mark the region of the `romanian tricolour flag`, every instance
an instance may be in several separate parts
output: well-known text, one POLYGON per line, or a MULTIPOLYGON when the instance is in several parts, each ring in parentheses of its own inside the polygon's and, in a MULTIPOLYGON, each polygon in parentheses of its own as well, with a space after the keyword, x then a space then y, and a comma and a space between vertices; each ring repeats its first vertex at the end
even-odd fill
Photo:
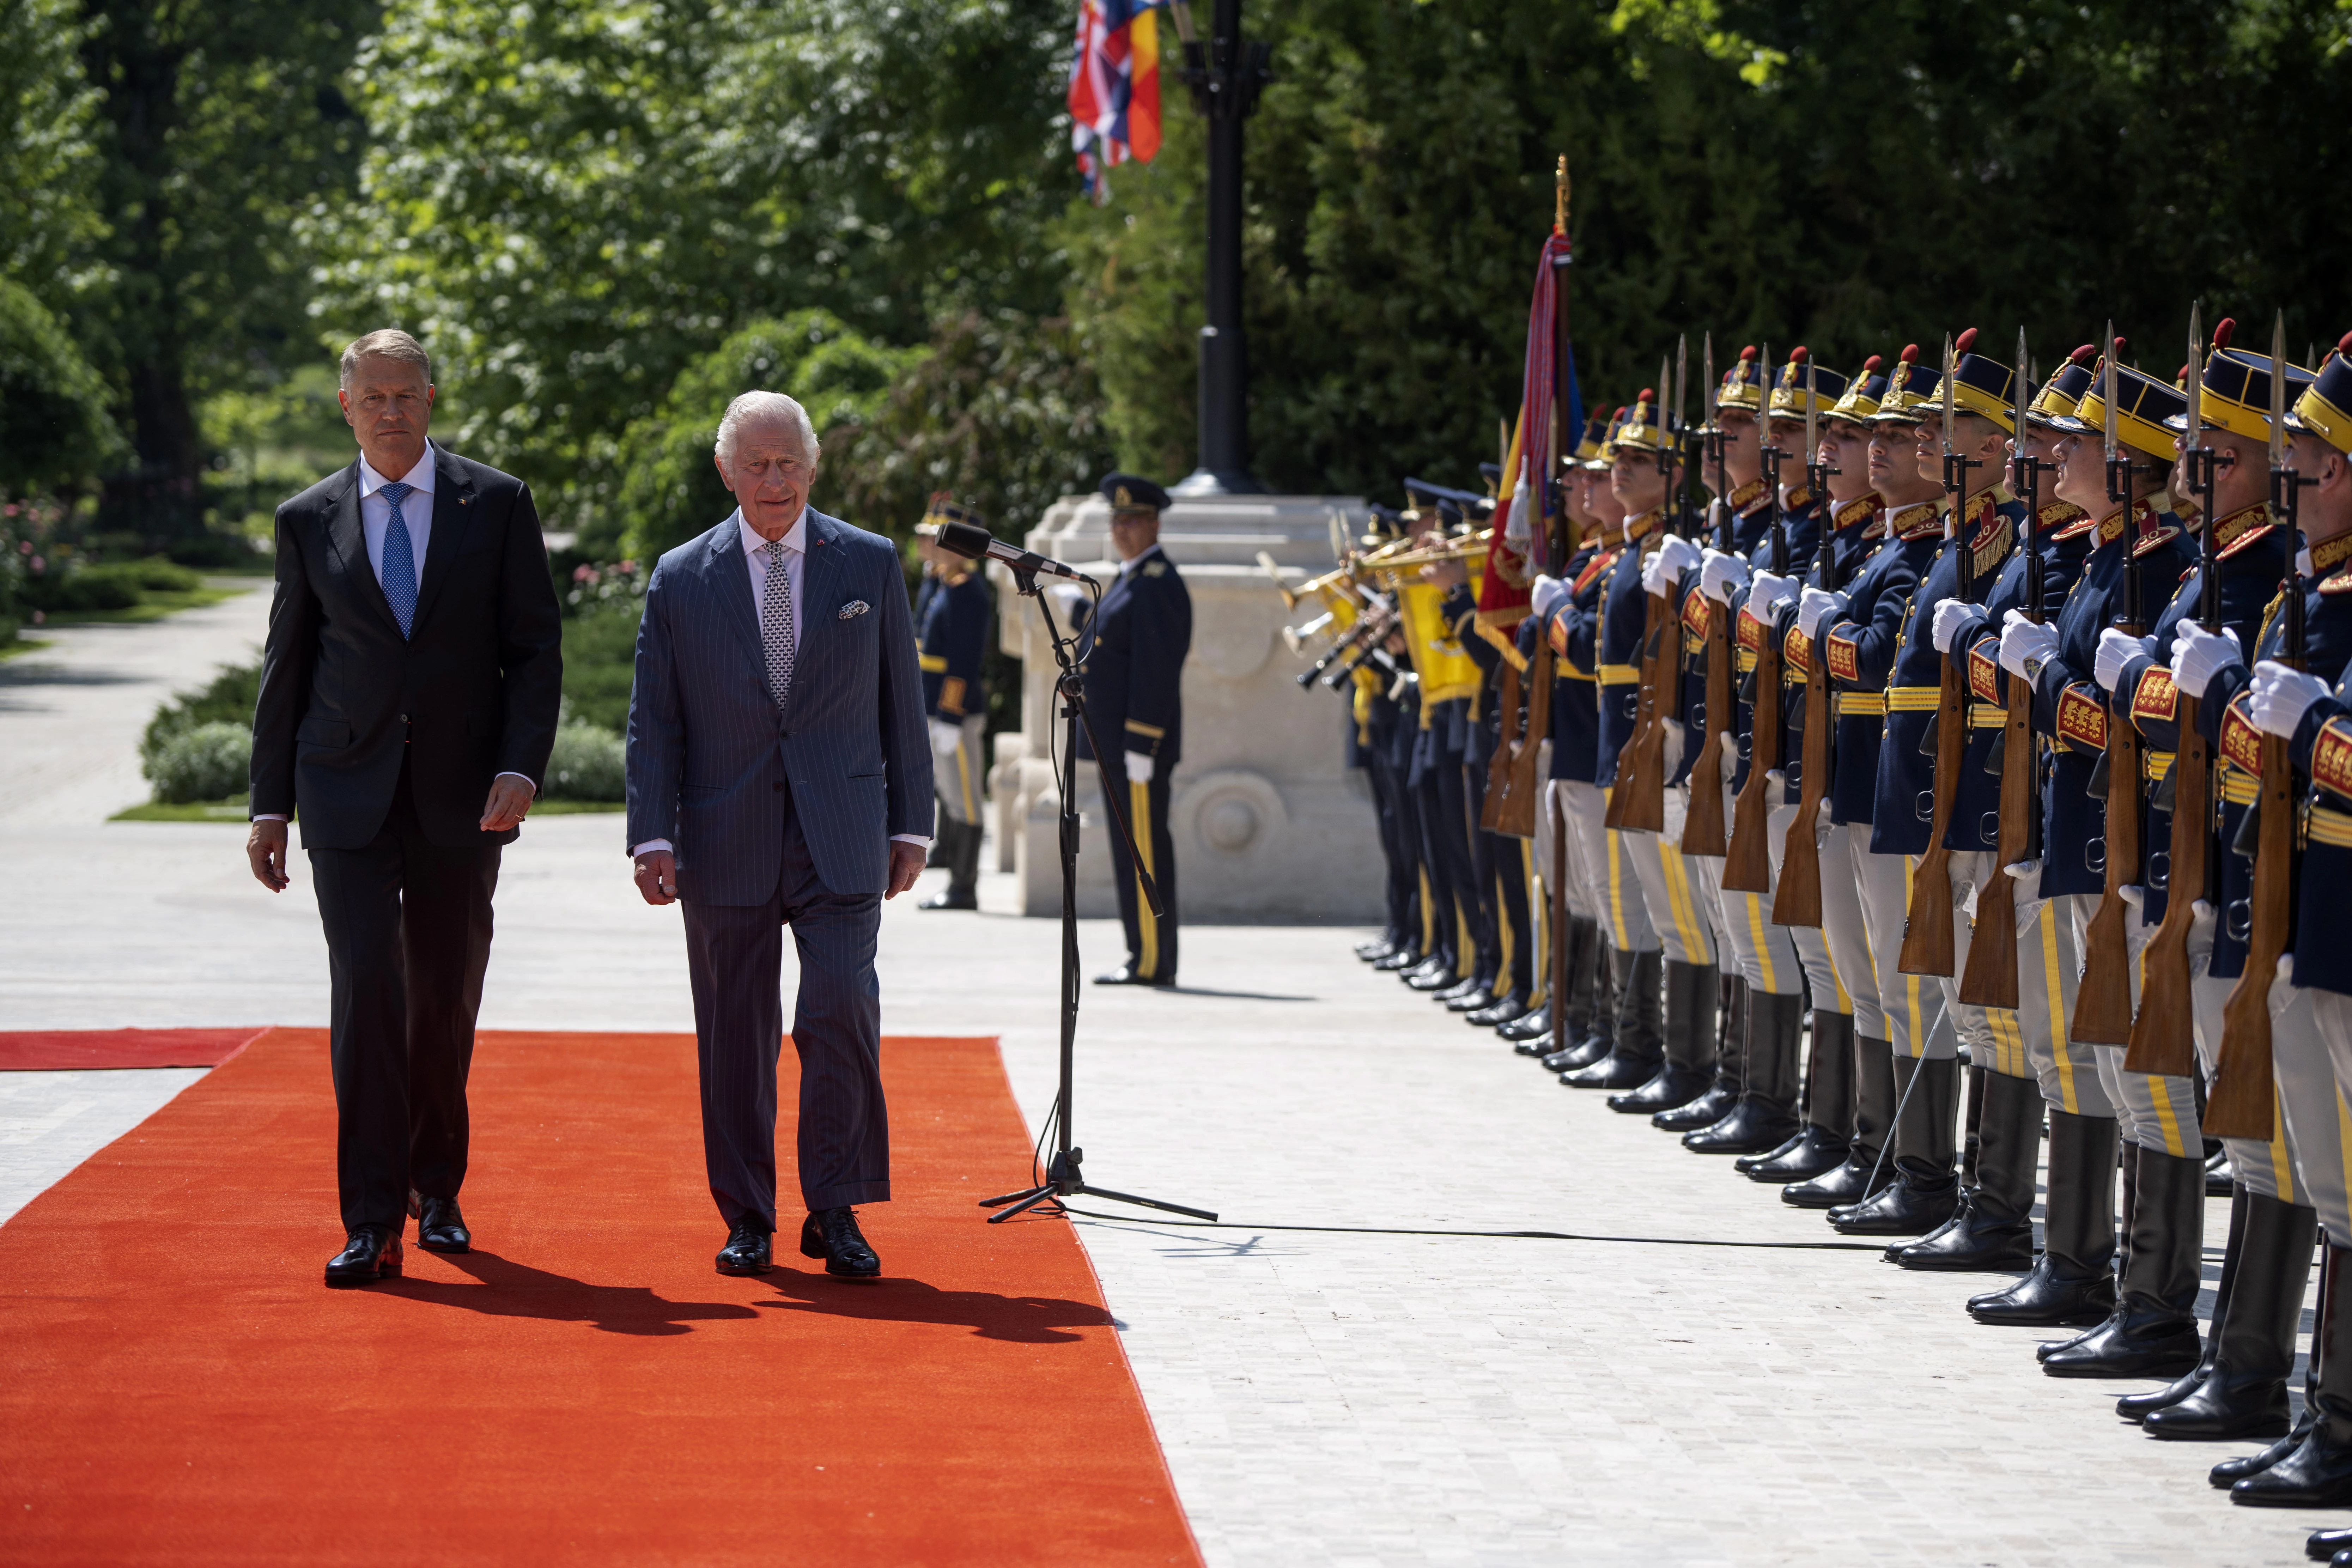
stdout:
POLYGON ((1166 0, 1081 0, 1067 94, 1076 158, 1090 198, 1099 205, 1107 196, 1107 168, 1131 159, 1149 162, 1156 155, 1160 141, 1160 110, 1156 12, 1166 0))

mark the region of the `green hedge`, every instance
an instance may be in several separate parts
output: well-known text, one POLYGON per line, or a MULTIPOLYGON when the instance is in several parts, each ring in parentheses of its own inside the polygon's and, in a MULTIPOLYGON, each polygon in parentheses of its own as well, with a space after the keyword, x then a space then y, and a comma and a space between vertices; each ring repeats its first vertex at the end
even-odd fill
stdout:
MULTIPOLYGON (((222 667, 206 688, 177 694, 159 707, 140 742, 143 773, 152 782, 157 776, 158 761, 166 746, 180 736, 209 723, 227 723, 240 727, 249 735, 258 694, 260 664, 222 667)), ((244 789, 247 782, 241 775, 232 792, 244 789)))
POLYGON ((189 593, 203 587, 201 574, 161 556, 143 560, 95 565, 70 572, 54 572, 26 578, 20 594, 26 605, 47 613, 119 610, 135 607, 148 593, 189 593))
POLYGON ((625 798, 625 769, 624 743, 616 735, 587 724, 567 722, 557 731, 545 778, 543 795, 547 799, 614 803, 625 798))
POLYGON ((159 748, 147 770, 157 803, 166 805, 220 800, 247 789, 252 738, 248 725, 212 721, 177 733, 159 748))

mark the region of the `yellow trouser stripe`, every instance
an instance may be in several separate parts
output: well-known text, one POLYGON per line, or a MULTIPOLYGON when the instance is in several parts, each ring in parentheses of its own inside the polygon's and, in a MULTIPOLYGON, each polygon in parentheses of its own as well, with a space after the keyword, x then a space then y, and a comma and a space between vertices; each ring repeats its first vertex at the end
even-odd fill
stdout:
POLYGON ((1775 990, 1776 977, 1769 949, 1766 940, 1764 913, 1760 895, 1753 893, 1740 894, 1747 905, 1749 928, 1759 968, 1761 989, 1769 994, 1775 990))
POLYGON ((2292 1163, 2288 1158, 2285 1142, 2285 1122, 2282 1098, 2276 1087, 2274 1075, 2273 1100, 2273 1134, 2269 1142, 2269 1152, 2280 1200, 2293 1204, 2295 1200, 2293 1177, 2292 1163))
MULTIPOLYGON (((1149 784, 1130 779, 1130 825, 1134 830, 1139 867, 1145 875, 1157 877, 1153 861, 1153 832, 1149 796, 1149 784)), ((1143 894, 1141 881, 1139 878, 1137 902, 1141 951, 1140 965, 1143 974, 1158 976, 1156 918, 1143 894)))
POLYGON ((1658 838, 1662 864, 1668 891, 1670 910, 1685 951, 1696 961, 1696 955, 1706 951, 1707 943, 1692 899, 1689 877, 1677 847, 1668 844, 1662 834, 1658 838))
POLYGON ((1605 834, 1612 924, 1618 952, 1630 952, 1632 948, 1630 934, 1625 923, 1623 905, 1623 889, 1624 873, 1620 833, 1610 829, 1605 834))
POLYGON ((1422 931, 1421 951, 1425 955, 1433 950, 1434 940, 1434 915, 1432 888, 1426 867, 1418 871, 1420 909, 1422 916, 1422 931))
POLYGON ((963 802, 967 821, 975 824, 980 821, 978 803, 974 793, 969 763, 965 749, 960 742, 955 752, 959 775, 961 796, 963 802))
POLYGON ((2009 1009, 1987 1008, 1985 1012, 1988 1026, 1993 1037, 1995 1055, 1990 1069, 2007 1077, 2017 1078, 2025 1076, 2024 1048, 2016 1012, 2009 1009))
POLYGON ((1474 928, 1466 907, 1457 898, 1455 904, 1457 954, 1456 979, 1466 979, 1475 974, 1476 963, 1475 946, 1474 928))
POLYGON ((1522 840, 1522 880, 1529 886, 1530 908, 1531 973, 1530 1005, 1548 1002, 1550 970, 1549 892, 1536 877, 1532 841, 1522 840))
POLYGON ((1498 871, 1496 879, 1495 889, 1498 952, 1497 989, 1507 991, 1515 955, 1515 933, 1509 919, 1503 874, 1498 871))
POLYGON ((2074 1070, 2067 1034, 2069 1023, 2063 997, 2063 984, 2056 946, 2056 904, 2053 900, 2045 902, 2040 917, 2043 975, 2051 1047, 2061 1094, 2061 1108, 2070 1114, 2077 1114, 2078 1097, 2074 1077, 2074 1070))
MULTIPOLYGON (((1921 1016, 1921 976, 1904 974, 1901 978, 1905 987, 1910 1055, 1916 1058, 1924 1057, 1926 1043, 1921 1016)), ((1905 871, 1905 908, 1906 923, 1914 893, 1917 858, 1906 855, 1904 858, 1905 871)))
POLYGON ((2167 1152, 2175 1156, 2183 1156, 2186 1152, 2180 1131, 2179 1120, 2172 1105, 2167 1079, 2148 1074, 2147 1080, 2152 1103, 2165 1143, 2167 1152))

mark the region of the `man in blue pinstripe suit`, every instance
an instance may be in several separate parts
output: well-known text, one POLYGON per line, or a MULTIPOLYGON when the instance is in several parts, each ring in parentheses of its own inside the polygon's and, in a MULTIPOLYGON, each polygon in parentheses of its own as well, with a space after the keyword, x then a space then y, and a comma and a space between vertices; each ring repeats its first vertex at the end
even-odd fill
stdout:
POLYGON ((704 1142, 709 1187, 730 1234, 716 1262, 720 1274, 766 1274, 775 1223, 775 1073, 780 1048, 782 927, 792 926, 802 971, 792 1035, 802 1064, 797 1164, 806 1209, 800 1248, 834 1274, 869 1278, 880 1270, 851 1205, 888 1200, 887 1125, 878 1066, 879 1008, 875 963, 881 899, 910 889, 924 865, 932 822, 932 784, 916 648, 898 557, 890 542, 807 507, 821 447, 803 408, 782 395, 752 391, 731 403, 719 428, 714 458, 740 508, 710 531, 663 555, 649 583, 637 645, 627 750, 628 841, 641 896, 656 906, 682 900, 697 1023, 704 1142))

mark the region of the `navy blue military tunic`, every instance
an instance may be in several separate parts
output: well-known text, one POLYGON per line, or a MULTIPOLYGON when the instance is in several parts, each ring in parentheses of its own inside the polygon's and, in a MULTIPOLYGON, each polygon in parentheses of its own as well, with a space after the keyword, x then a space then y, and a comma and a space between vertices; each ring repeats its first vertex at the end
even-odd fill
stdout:
MULTIPOLYGON (((1594 616, 1591 646, 1599 684, 1599 730, 1595 783, 1606 789, 1615 784, 1619 754, 1634 730, 1639 703, 1639 665, 1646 631, 1648 599, 1640 581, 1643 562, 1662 542, 1663 508, 1656 508, 1627 521, 1629 543, 1619 554, 1608 572, 1594 616)), ((1570 641, 1574 647, 1580 639, 1572 627, 1570 641)))
POLYGON ((1597 644, 1597 608, 1603 587, 1622 545, 1595 542, 1581 548, 1567 565, 1563 578, 1570 587, 1538 634, 1549 638, 1555 655, 1550 777, 1592 784, 1598 775, 1599 715, 1595 650, 1597 644))
POLYGON ((1833 780, 1830 794, 1832 822, 1866 825, 1873 823, 1886 710, 1885 694, 1910 603, 1940 543, 1940 512, 1935 502, 1927 501, 1898 508, 1880 518, 1883 541, 1845 589, 1847 603, 1821 627, 1838 710, 1833 780))
POLYGON ((919 589, 915 616, 919 644, 919 659, 927 715, 951 723, 986 710, 982 670, 991 605, 989 590, 977 574, 966 572, 950 576, 926 576, 919 589))
MULTIPOLYGON (((1756 674, 1764 643, 1780 634, 1769 621, 1746 613, 1750 591, 1744 585, 1733 589, 1727 607, 1732 616, 1737 673, 1736 760, 1732 782, 1735 793, 1744 788, 1752 757, 1756 674)), ((1784 548, 1776 563, 1769 516, 1763 517, 1759 539, 1747 553, 1752 571, 1800 578, 1809 571, 1819 544, 1822 518, 1817 498, 1801 486, 1790 492, 1781 517, 1780 538, 1784 548)), ((1784 740, 1781 755, 1783 763, 1790 754, 1784 740)))
MULTIPOLYGON (((1156 543, 1123 571, 1103 596, 1091 622, 1092 639, 1082 666, 1090 733, 1108 748, 1153 756, 1160 779, 1181 758, 1181 676, 1192 637, 1192 608, 1181 577, 1156 543)), ((1080 756, 1092 758, 1086 730, 1080 736, 1080 756)))
MULTIPOLYGON (((2303 844, 2292 976, 2294 984, 2352 995, 2352 900, 2344 895, 2352 883, 2352 664, 2336 677, 2334 694, 2314 705, 2305 715, 2289 747, 2295 766, 2312 785, 2303 815, 2303 844)), ((2322 579, 2313 595, 2332 619, 2352 605, 2352 565, 2322 579)), ((2313 614, 2307 631, 2317 625, 2313 614)))
MULTIPOLYGON (((1811 644, 1795 627, 1803 586, 1830 590, 1853 579, 1870 556, 1876 536, 1878 504, 1875 492, 1834 506, 1828 552, 1815 551, 1800 578, 1801 592, 1783 605, 1775 618, 1774 634, 1782 640, 1783 727, 1782 761, 1785 775, 1784 804, 1801 805, 1802 766, 1810 671, 1813 657, 1811 644)), ((1842 738, 1839 726, 1832 725, 1832 780, 1835 775, 1835 751, 1842 738)))
MULTIPOLYGON (((1671 783, 1684 783, 1706 742, 1708 724, 1706 696, 1709 644, 1716 615, 1726 613, 1722 605, 1700 591, 1702 569, 1695 568, 1681 575, 1675 599, 1683 638, 1681 667, 1683 686, 1680 712, 1687 732, 1682 756, 1671 783)), ((1760 478, 1734 488, 1725 502, 1732 517, 1731 552, 1746 557, 1769 531, 1770 497, 1766 482, 1760 478)), ((1712 546, 1719 535, 1711 529, 1705 542, 1712 546)), ((1738 680, 1735 670, 1733 687, 1736 694, 1738 680)))

